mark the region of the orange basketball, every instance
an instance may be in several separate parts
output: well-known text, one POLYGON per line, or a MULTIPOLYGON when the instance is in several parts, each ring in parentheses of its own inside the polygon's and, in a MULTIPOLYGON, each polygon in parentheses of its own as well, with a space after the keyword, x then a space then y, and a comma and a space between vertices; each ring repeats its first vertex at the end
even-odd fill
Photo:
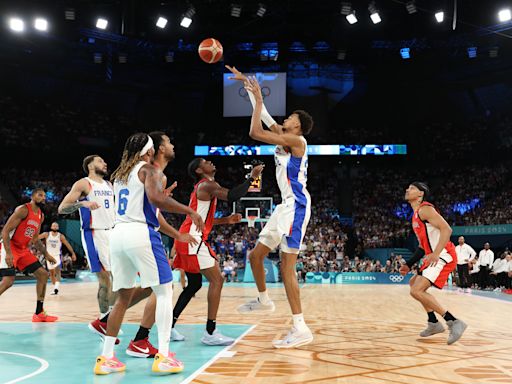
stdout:
POLYGON ((198 52, 201 59, 205 62, 210 64, 218 62, 222 57, 223 53, 223 48, 220 42, 213 38, 207 38, 201 42, 198 48, 198 52))

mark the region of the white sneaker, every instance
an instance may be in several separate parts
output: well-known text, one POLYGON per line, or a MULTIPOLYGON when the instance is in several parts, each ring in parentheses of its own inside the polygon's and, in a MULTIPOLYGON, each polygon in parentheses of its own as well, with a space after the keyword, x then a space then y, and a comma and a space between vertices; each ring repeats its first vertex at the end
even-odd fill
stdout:
POLYGON ((472 292, 471 288, 466 288, 465 291, 465 293, 471 294, 472 292))
POLYGON ((206 345, 213 346, 227 346, 233 344, 235 340, 232 338, 223 335, 219 332, 216 329, 211 335, 206 331, 204 331, 204 334, 202 338, 201 337, 201 342, 206 345))
POLYGON ((172 328, 171 331, 171 341, 184 341, 186 338, 174 328, 172 328))
POLYGON ((259 298, 253 300, 251 300, 241 305, 236 309, 240 313, 244 313, 263 312, 261 313, 270 312, 274 312, 275 310, 275 306, 272 300, 269 300, 268 303, 264 304, 260 302, 259 298))
POLYGON ((299 331, 293 326, 287 335, 283 340, 273 340, 272 343, 275 348, 294 348, 302 346, 311 343, 313 340, 313 336, 310 330, 304 331, 299 331))

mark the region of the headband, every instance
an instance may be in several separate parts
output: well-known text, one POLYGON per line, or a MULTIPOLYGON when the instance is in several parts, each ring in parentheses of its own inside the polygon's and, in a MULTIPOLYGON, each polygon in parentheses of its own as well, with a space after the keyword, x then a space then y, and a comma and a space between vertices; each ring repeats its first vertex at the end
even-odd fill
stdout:
POLYGON ((140 154, 140 156, 144 156, 154 145, 152 138, 148 135, 148 141, 141 151, 140 154))

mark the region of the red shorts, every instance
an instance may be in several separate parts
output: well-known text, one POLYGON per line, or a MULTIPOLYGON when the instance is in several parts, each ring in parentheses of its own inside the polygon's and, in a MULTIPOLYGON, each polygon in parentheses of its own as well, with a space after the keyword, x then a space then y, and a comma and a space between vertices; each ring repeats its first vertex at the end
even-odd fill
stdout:
POLYGON ((39 261, 37 257, 27 248, 22 249, 14 247, 11 243, 11 249, 13 256, 14 267, 23 272, 27 267, 39 261))
POLYGON ((426 278, 437 288, 442 289, 447 281, 449 276, 456 267, 457 263, 456 260, 458 260, 447 252, 442 252, 439 260, 437 264, 432 267, 425 264, 421 267, 420 275, 426 278))
POLYGON ((177 251, 174 259, 173 266, 174 269, 181 269, 186 272, 193 273, 200 273, 201 270, 208 269, 214 267, 217 261, 215 253, 211 248, 206 242, 202 242, 197 250, 197 254, 184 254, 177 251))

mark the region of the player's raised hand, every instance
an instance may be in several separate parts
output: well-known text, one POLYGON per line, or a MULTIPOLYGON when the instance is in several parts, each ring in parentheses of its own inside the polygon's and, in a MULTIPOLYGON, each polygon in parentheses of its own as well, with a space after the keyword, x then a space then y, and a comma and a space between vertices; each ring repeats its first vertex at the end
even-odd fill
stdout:
POLYGON ((190 216, 193 222, 196 226, 199 232, 203 230, 205 225, 203 220, 201 216, 196 212, 194 212, 190 214, 190 216))
POLYGON ((83 201, 82 204, 82 206, 91 210, 94 210, 100 208, 100 206, 97 202, 89 201, 83 201))
POLYGON ((192 245, 196 245, 198 244, 198 240, 188 233, 180 233, 177 238, 176 240, 182 242, 187 243, 192 245))
POLYGON ((238 213, 234 214, 233 214, 229 216, 228 217, 228 224, 235 224, 240 223, 242 219, 242 215, 238 213))
POLYGON ((263 163, 252 168, 251 173, 251 177, 254 179, 258 178, 262 173, 265 166, 263 163))
POLYGON ((260 86, 256 78, 257 77, 251 76, 253 77, 248 77, 246 81, 244 83, 244 88, 249 92, 253 93, 255 97, 256 101, 262 101, 263 99, 260 86))
POLYGON ((176 181, 168 188, 164 189, 164 191, 163 191, 166 196, 167 197, 171 197, 173 196, 172 192, 177 186, 177 181, 176 181))
POLYGON ((244 75, 240 71, 235 68, 237 67, 230 67, 229 65, 225 65, 225 68, 229 70, 235 76, 231 76, 227 78, 230 80, 233 80, 244 81, 248 78, 244 75))

